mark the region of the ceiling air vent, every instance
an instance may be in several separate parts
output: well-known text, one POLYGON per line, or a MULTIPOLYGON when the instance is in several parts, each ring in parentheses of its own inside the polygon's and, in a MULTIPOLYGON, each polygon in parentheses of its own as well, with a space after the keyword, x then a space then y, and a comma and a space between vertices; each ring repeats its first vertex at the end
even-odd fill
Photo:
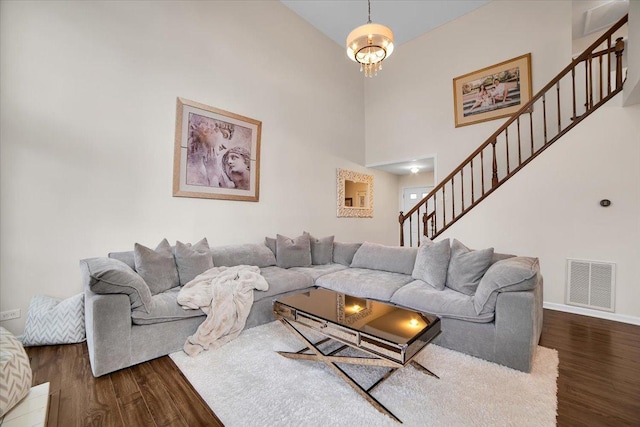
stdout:
POLYGON ((567 304, 612 312, 614 311, 615 269, 615 263, 569 259, 567 261, 567 304))
POLYGON ((583 36, 586 36, 609 27, 625 15, 629 10, 629 1, 609 1, 588 10, 585 13, 583 36))

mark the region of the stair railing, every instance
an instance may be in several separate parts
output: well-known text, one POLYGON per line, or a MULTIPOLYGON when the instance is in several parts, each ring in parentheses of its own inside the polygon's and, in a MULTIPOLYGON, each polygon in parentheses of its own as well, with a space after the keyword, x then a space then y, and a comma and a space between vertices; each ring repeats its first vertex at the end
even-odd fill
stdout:
POLYGON ((537 93, 428 194, 405 214, 401 211, 399 216, 400 230, 400 245, 419 246, 419 235, 434 238, 447 229, 547 148, 594 111, 621 91, 623 86, 623 74, 622 55, 625 47, 622 38, 612 41, 615 32, 627 23, 629 15, 625 15, 537 93), (414 234, 418 236, 414 243, 414 234))

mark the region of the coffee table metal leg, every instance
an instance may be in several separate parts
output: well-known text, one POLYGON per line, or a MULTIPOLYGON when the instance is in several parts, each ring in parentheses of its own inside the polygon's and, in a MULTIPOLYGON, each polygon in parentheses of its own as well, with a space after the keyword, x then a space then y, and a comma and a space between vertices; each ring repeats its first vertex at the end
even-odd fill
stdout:
POLYGON ((284 352, 277 352, 282 355, 289 358, 322 361, 328 366, 341 378, 380 412, 390 417, 401 424, 403 422, 399 419, 364 389, 345 372, 331 360, 335 360, 335 356, 326 356, 287 320, 283 318, 278 319, 300 340, 315 354, 311 354, 284 352))
POLYGON ((434 377, 438 379, 440 379, 438 376, 428 369, 421 365, 421 364, 414 360, 413 359, 410 363, 413 367, 422 372, 426 374, 434 377))

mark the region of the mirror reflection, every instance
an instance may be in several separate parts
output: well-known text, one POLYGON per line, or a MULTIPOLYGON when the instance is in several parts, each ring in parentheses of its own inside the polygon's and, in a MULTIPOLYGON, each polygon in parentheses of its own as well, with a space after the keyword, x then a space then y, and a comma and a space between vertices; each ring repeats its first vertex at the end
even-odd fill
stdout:
POLYGON ((345 206, 349 207, 360 208, 368 208, 368 184, 365 182, 358 182, 349 180, 345 180, 345 206))

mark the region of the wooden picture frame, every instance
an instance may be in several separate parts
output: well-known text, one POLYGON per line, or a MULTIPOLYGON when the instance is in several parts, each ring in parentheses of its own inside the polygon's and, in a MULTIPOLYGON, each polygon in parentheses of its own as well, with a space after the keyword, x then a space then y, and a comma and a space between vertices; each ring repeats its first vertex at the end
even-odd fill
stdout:
POLYGON ((505 117, 512 115, 531 99, 531 53, 526 54, 458 77, 453 79, 455 127, 464 126, 505 117))
POLYGON ((248 201, 259 202, 260 145, 262 124, 260 121, 178 97, 177 102, 173 179, 173 196, 248 201))

